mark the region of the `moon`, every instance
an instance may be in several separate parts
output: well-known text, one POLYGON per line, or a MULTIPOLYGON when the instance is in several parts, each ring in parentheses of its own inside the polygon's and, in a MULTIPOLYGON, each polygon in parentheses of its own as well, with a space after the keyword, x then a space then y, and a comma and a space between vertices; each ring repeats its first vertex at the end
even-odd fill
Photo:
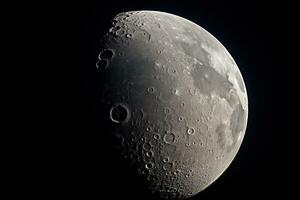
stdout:
POLYGON ((112 20, 111 27, 102 39, 102 47, 99 51, 95 70, 100 74, 102 80, 99 95, 99 102, 104 108, 103 116, 107 119, 107 125, 110 129, 105 134, 112 136, 114 145, 137 173, 141 177, 145 180, 150 191, 158 195, 163 199, 184 199, 192 196, 202 191, 215 181, 228 167, 236 155, 241 145, 246 129, 248 114, 248 104, 246 88, 242 76, 236 63, 226 49, 217 39, 204 29, 191 21, 175 15, 156 11, 134 11, 117 14, 112 20))

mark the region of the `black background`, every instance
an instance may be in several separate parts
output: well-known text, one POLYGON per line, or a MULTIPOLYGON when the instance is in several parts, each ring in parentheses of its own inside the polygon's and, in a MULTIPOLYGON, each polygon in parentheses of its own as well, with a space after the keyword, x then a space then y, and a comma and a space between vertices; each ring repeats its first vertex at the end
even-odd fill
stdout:
POLYGON ((285 186, 284 179, 284 170, 285 156, 282 151, 283 145, 282 138, 288 134, 287 126, 288 122, 289 91, 288 80, 289 66, 284 65, 282 60, 283 50, 282 29, 286 26, 282 16, 284 8, 274 1, 261 3, 260 1, 212 1, 193 1, 113 1, 109 2, 99 1, 86 1, 80 5, 80 88, 79 123, 75 125, 81 133, 80 152, 84 183, 88 189, 87 194, 99 199, 154 199, 134 184, 135 179, 126 175, 126 170, 119 166, 111 167, 112 154, 104 144, 102 135, 105 130, 97 128, 97 124, 102 123, 94 116, 98 114, 93 106, 95 99, 97 87, 97 78, 95 74, 95 63, 99 49, 99 40, 104 31, 106 31, 111 17, 120 12, 135 10, 155 10, 167 12, 181 16, 198 24, 215 36, 229 51, 238 65, 242 74, 247 88, 249 104, 249 114, 247 130, 243 143, 238 154, 230 166, 220 178, 205 190, 191 199, 207 199, 228 198, 232 199, 257 198, 265 197, 269 199, 282 194, 285 186))

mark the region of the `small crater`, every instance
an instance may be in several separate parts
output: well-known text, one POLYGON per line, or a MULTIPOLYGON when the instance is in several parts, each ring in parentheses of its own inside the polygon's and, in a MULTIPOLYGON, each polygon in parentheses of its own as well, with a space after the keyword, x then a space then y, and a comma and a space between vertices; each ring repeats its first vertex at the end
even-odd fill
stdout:
POLYGON ((177 171, 173 172, 173 175, 177 175, 180 174, 181 171, 179 170, 175 170, 177 171))
POLYGON ((143 144, 143 149, 146 151, 150 151, 152 146, 151 145, 150 143, 147 143, 143 144))
POLYGON ((169 157, 167 157, 163 159, 163 161, 164 163, 168 163, 170 161, 169 157))
POLYGON ((197 89, 195 88, 190 88, 189 91, 190 95, 194 96, 197 95, 197 89))
POLYGON ((105 60, 100 60, 96 63, 96 67, 97 71, 101 71, 107 68, 107 66, 108 62, 105 60))
POLYGON ((177 96, 180 94, 180 93, 178 89, 174 89, 173 91, 172 89, 172 93, 177 96))
POLYGON ((183 117, 181 115, 178 119, 179 121, 183 121, 183 117))
POLYGON ((121 29, 120 29, 116 31, 116 35, 119 36, 121 36, 125 34, 125 31, 121 29))
POLYGON ((141 172, 142 175, 148 176, 150 173, 149 169, 146 168, 146 164, 145 167, 146 169, 141 172))
POLYGON ((113 50, 109 49, 104 49, 99 55, 99 59, 111 59, 112 58, 114 54, 113 50))
POLYGON ((148 132, 152 131, 152 126, 151 128, 150 126, 146 128, 147 133, 148 132))
POLYGON ((160 135, 158 134, 154 134, 153 138, 157 140, 161 139, 160 138, 160 135))
POLYGON ((165 134, 163 139, 166 144, 170 144, 174 143, 175 139, 175 135, 172 133, 167 133, 165 134))
POLYGON ((187 130, 187 134, 192 135, 195 133, 195 129, 193 127, 189 127, 187 130))
POLYGON ((151 87, 146 90, 150 93, 154 93, 155 92, 155 88, 153 87, 151 87))
POLYGON ((110 111, 110 118, 113 122, 117 123, 121 123, 125 121, 128 118, 129 114, 128 109, 124 106, 120 104, 116 104, 118 105, 113 106, 110 111))
POLYGON ((122 56, 120 57, 124 56, 124 52, 120 52, 119 51, 118 56, 122 56))
POLYGON ((177 70, 172 67, 169 67, 167 70, 168 74, 173 75, 175 75, 177 72, 177 70))
POLYGON ((126 37, 129 38, 133 38, 133 34, 126 34, 126 37))
POLYGON ((152 169, 154 166, 154 164, 152 163, 147 163, 145 166, 146 169, 152 169))
POLYGON ((163 166, 163 170, 168 171, 170 171, 172 169, 173 165, 173 163, 165 163, 163 166))
POLYGON ((146 151, 146 156, 149 158, 153 156, 153 152, 152 151, 148 151, 147 153, 146 151))
POLYGON ((165 108, 164 111, 165 114, 170 114, 171 112, 170 108, 165 108))

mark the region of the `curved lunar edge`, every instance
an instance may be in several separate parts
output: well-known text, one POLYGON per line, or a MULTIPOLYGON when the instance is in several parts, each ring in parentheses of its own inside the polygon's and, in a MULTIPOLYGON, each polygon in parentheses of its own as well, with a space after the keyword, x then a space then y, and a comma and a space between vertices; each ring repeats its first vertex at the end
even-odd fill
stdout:
POLYGON ((106 116, 110 122, 111 130, 108 134, 112 134, 114 143, 120 153, 146 182, 150 192, 157 193, 162 199, 182 199, 190 197, 202 191, 217 179, 230 164, 237 153, 244 136, 248 117, 248 103, 246 89, 240 72, 234 60, 220 42, 204 29, 190 21, 172 14, 154 11, 134 11, 119 14, 113 18, 111 27, 103 38, 103 47, 100 51, 98 61, 96 65, 98 72, 103 75, 103 86, 100 92, 100 102, 107 110, 106 116))

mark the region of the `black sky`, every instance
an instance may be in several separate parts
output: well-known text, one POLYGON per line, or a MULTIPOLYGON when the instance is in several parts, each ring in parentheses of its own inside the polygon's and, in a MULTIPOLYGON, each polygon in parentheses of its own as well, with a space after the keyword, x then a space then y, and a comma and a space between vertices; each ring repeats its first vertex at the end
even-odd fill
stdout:
MULTIPOLYGON (((204 191, 191 199, 196 200, 224 198, 239 199, 246 197, 258 198, 265 197, 274 197, 279 193, 283 193, 283 186, 282 181, 285 176, 281 173, 285 157, 281 150, 282 137, 287 134, 288 114, 289 94, 288 75, 289 68, 283 64, 281 57, 283 50, 282 30, 285 26, 285 21, 281 18, 282 8, 274 1, 270 2, 262 1, 211 1, 205 0, 191 1, 187 0, 178 2, 174 1, 126 1, 85 1, 82 5, 80 11, 80 121, 77 128, 85 133, 82 140, 82 152, 84 159, 84 169, 88 169, 85 177, 91 195, 102 199, 111 199, 105 196, 114 193, 113 197, 120 199, 139 198, 129 196, 117 183, 128 184, 123 188, 128 188, 132 184, 131 180, 114 180, 117 187, 102 186, 109 177, 107 173, 97 171, 97 166, 105 164, 102 159, 104 154, 109 154, 109 152, 99 152, 96 141, 101 139, 98 135, 91 104, 93 100, 95 88, 95 82, 90 78, 93 74, 91 66, 95 66, 95 61, 99 50, 98 42, 101 35, 106 29, 109 20, 113 15, 123 11, 138 10, 154 10, 167 12, 181 16, 198 24, 215 36, 227 49, 235 60, 242 74, 247 88, 249 104, 249 114, 247 131, 242 145, 238 154, 231 165, 219 179, 204 191)), ((149 198, 140 194, 144 200, 149 198)))

